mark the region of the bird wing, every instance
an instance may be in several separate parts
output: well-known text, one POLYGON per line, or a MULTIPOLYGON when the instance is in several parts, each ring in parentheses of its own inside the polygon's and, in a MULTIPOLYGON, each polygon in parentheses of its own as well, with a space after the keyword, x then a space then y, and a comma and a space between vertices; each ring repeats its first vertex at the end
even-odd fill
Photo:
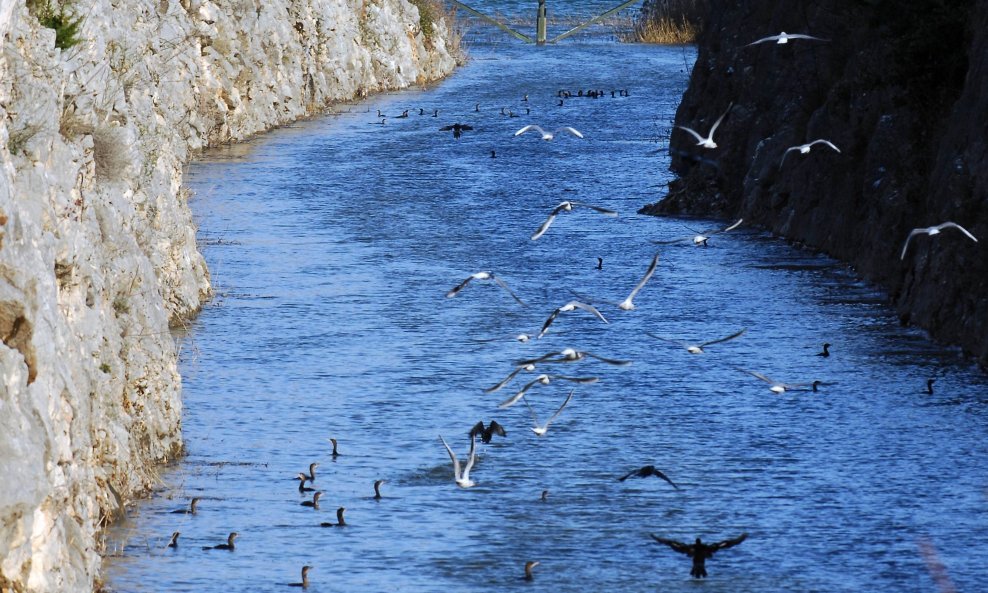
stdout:
POLYGON ((609 323, 606 319, 600 312, 600 311, 593 306, 579 301, 571 301, 566 305, 571 305, 589 312, 593 314, 605 323, 609 323))
POLYGON ((752 371, 743 370, 743 372, 747 373, 763 381, 772 385, 774 385, 777 383, 775 381, 760 373, 752 371))
POLYGON ((499 404, 497 408, 505 409, 513 405, 523 397, 529 388, 539 381, 536 379, 527 384, 520 390, 510 397, 499 404))
POLYGON ((687 342, 679 340, 668 338, 651 333, 646 331, 646 335, 666 342, 678 344, 684 347, 688 348, 691 344, 687 342))
POLYGON ((804 39, 824 41, 830 41, 827 39, 821 38, 809 35, 803 34, 787 34, 787 37, 791 39, 804 39))
POLYGON ((485 427, 483 421, 479 421, 478 423, 474 425, 468 433, 468 436, 473 437, 484 433, 485 427))
POLYGON ((971 239, 976 242, 978 241, 974 236, 963 227, 956 223, 950 222, 946 222, 937 226, 936 228, 941 229, 948 227, 956 228, 961 231, 967 236, 971 239))
POLYGON ((706 342, 700 344, 701 348, 706 346, 731 340, 741 336, 746 332, 746 328, 745 328, 729 336, 715 340, 706 342))
POLYGON ((780 162, 779 168, 781 169, 783 166, 787 156, 791 152, 795 150, 800 150, 801 146, 795 146, 788 148, 785 152, 780 162))
POLYGON ((645 285, 652 276, 657 266, 659 255, 657 252, 653 257, 649 265, 643 278, 635 285, 625 302, 630 302, 645 285))
POLYGON ((596 355, 592 353, 584 351, 583 354, 589 356, 605 363, 617 366, 628 366, 632 364, 632 361, 628 360, 622 360, 606 358, 601 356, 596 355))
POLYGON ((739 537, 731 539, 718 542, 709 546, 710 552, 728 548, 738 545, 746 539, 748 535, 747 533, 742 533, 739 537))
POLYGON ((460 125, 460 129, 463 130, 473 130, 472 126, 467 125, 463 124, 465 125, 460 125))
POLYGON ((687 554, 691 554, 691 545, 669 539, 661 538, 653 534, 649 535, 657 542, 667 545, 675 551, 680 553, 687 554))
POLYGON ((494 281, 502 288, 511 295, 514 300, 523 306, 527 305, 509 288, 505 282, 498 277, 492 274, 491 276, 494 281))
POLYGON ((546 429, 560 414, 563 410, 568 404, 572 398, 575 390, 571 390, 567 397, 562 404, 553 415, 549 418, 545 424, 546 429))
POLYGON ((460 479, 460 465, 458 460, 455 454, 440 434, 440 438, 448 453, 452 461, 454 470, 454 479, 460 479))
POLYGON ((703 142, 707 139, 703 137, 698 133, 691 128, 684 126, 678 125, 674 127, 676 127, 684 130, 688 132, 696 138, 699 142, 703 142))
POLYGON ((502 425, 493 420, 488 424, 488 431, 495 435, 506 437, 506 432, 502 425))
POLYGON ((664 245, 676 243, 692 239, 692 236, 688 237, 681 237, 676 239, 659 241, 660 240, 651 240, 651 243, 655 244, 664 245))
POLYGON ((514 136, 518 136, 532 130, 538 131, 540 134, 545 135, 545 132, 540 126, 532 124, 534 125, 527 125, 515 132, 514 136))
POLYGON ((755 41, 743 47, 747 47, 758 44, 771 41, 777 41, 782 36, 778 35, 769 36, 755 41))
POLYGON ((476 460, 476 436, 471 436, 471 442, 468 454, 468 459, 463 471, 462 478, 464 480, 469 480, 469 474, 476 460))
POLYGON ((568 127, 563 127, 558 129, 554 131, 554 134, 558 134, 561 132, 567 132, 579 138, 585 138, 579 131, 574 128, 566 126, 568 127))
MULTIPOLYGON (((524 400, 532 418, 533 423, 535 427, 540 427, 536 413, 534 409, 530 404, 526 397, 524 400)), ((541 428, 547 428, 547 424, 546 426, 541 428)))
POLYGON ((709 236, 730 231, 740 226, 744 219, 742 218, 725 228, 705 232, 701 234, 709 236))
POLYGON ((810 146, 820 143, 820 144, 824 144, 830 147, 839 153, 841 152, 839 148, 835 146, 832 142, 824 139, 818 139, 809 143, 810 146))
POLYGON ((561 356, 563 353, 559 351, 548 353, 540 357, 534 359, 520 360, 514 362, 515 366, 520 367, 524 367, 544 362, 549 362, 549 359, 561 356))
POLYGON ((551 225, 557 215, 559 209, 557 207, 540 226, 536 231, 531 237, 531 240, 536 240, 542 236, 548 229, 551 225))
POLYGON ((454 297, 470 283, 474 278, 473 274, 459 284, 447 292, 445 296, 448 298, 454 297))
POLYGON ((580 384, 590 384, 599 381, 599 377, 576 377, 557 375, 550 375, 551 380, 564 380, 580 384))
POLYGON ((560 308, 556 308, 550 315, 546 320, 543 325, 537 337, 537 338, 541 338, 546 332, 552 323, 560 312, 560 308))
POLYGON ((633 475, 637 474, 639 470, 637 469, 631 471, 619 478, 617 480, 622 482, 624 481, 633 475))
POLYGON ((662 479, 671 485, 678 490, 678 486, 669 478, 661 471, 653 466, 648 466, 650 469, 648 475, 653 475, 662 479))
POLYGON ((514 369, 511 373, 501 381, 495 385, 491 387, 487 388, 482 391, 485 393, 493 393, 498 391, 508 384, 510 381, 522 371, 526 365, 521 365, 514 369))
POLYGON ((732 108, 734 103, 732 102, 725 111, 715 122, 711 128, 711 129, 707 138, 712 139, 715 131, 732 108))
POLYGON ((918 234, 922 234, 927 232, 927 229, 918 228, 912 230, 908 236, 905 242, 900 256, 900 260, 903 260, 910 242, 913 237, 918 234))
POLYGON ((571 204, 575 206, 577 205, 589 208, 608 216, 618 216, 618 212, 616 211, 601 207, 586 203, 572 201, 571 204))

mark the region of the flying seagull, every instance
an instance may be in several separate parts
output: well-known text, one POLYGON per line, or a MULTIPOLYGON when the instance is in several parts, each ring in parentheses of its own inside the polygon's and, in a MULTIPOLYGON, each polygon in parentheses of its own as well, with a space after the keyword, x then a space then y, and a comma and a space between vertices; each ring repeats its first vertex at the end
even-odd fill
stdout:
POLYGON ((802 39, 822 41, 828 41, 830 40, 803 34, 788 34, 783 31, 779 34, 762 38, 743 47, 748 47, 767 42, 774 41, 778 44, 786 44, 793 39, 802 39))
POLYGON ((714 235, 730 231, 741 225, 744 219, 741 219, 724 228, 707 231, 696 231, 687 227, 686 228, 693 231, 695 235, 670 240, 656 241, 653 240, 652 243, 659 244, 670 244, 684 241, 691 240, 695 246, 703 245, 705 248, 709 239, 714 235))
POLYGON ((904 259, 909 243, 914 236, 925 233, 931 236, 940 234, 944 228, 956 228, 962 232, 972 240, 976 242, 979 241, 971 233, 958 224, 948 221, 935 226, 924 228, 916 228, 911 231, 903 247, 900 260, 904 259))
POLYGON ((536 338, 540 338, 546 333, 553 322, 560 313, 573 311, 577 309, 581 309, 593 314, 603 322, 608 323, 605 317, 594 306, 578 301, 571 301, 554 310, 546 320, 536 338))
POLYGON ((574 377, 559 375, 542 374, 526 384, 523 388, 506 400, 500 403, 498 407, 502 409, 510 407, 519 401, 531 388, 537 384, 547 385, 553 380, 563 380, 581 384, 586 384, 598 382, 599 377, 574 377))
POLYGON ((552 210, 549 216, 536 231, 531 237, 531 240, 536 240, 542 236, 549 228, 558 214, 564 211, 568 212, 573 210, 574 206, 586 207, 608 216, 617 217, 618 213, 612 210, 584 203, 573 201, 563 201, 552 210))
POLYGON ((525 402, 531 414, 534 425, 532 428, 533 432, 539 437, 544 436, 548 429, 550 424, 558 417, 570 401, 572 398, 574 391, 571 391, 560 407, 557 410, 544 424, 540 425, 538 419, 534 410, 526 397, 525 402))
POLYGON ((580 351, 570 348, 566 348, 560 351, 550 352, 538 358, 519 361, 515 363, 518 366, 543 363, 567 363, 582 360, 587 357, 593 358, 605 363, 617 366, 629 366, 633 362, 629 360, 622 360, 607 358, 585 351, 580 351))
POLYGON ((476 436, 471 434, 470 441, 470 447, 466 464, 462 469, 456 456, 452 450, 440 434, 440 438, 448 453, 453 463, 454 474, 454 478, 456 485, 462 488, 469 488, 475 485, 474 481, 470 480, 469 474, 476 460, 475 454, 476 448, 476 436))
POLYGON ((828 146, 840 154, 841 150, 829 141, 824 139, 818 139, 808 143, 796 146, 789 147, 785 152, 779 167, 781 169, 789 153, 793 151, 799 151, 800 154, 805 154, 809 153, 813 145, 820 143, 828 146))
POLYGON ((482 271, 470 275, 458 285, 447 292, 445 296, 450 299, 455 296, 461 291, 473 280, 492 280, 507 292, 517 302, 524 306, 526 305, 507 285, 504 281, 499 278, 491 271, 482 271))
POLYGON ((662 472, 652 465, 647 465, 629 472, 620 478, 619 481, 624 481, 631 477, 648 478, 646 477, 654 476, 662 479, 678 490, 678 486, 662 472))
POLYGON ((717 148, 718 145, 713 140, 713 136, 715 131, 729 111, 730 111, 734 103, 731 103, 725 111, 715 122, 711 128, 707 137, 705 138, 694 130, 688 127, 679 125, 675 126, 688 132, 698 140, 697 146, 702 146, 710 149, 717 148))
POLYGON ((645 285, 654 273, 659 259, 659 254, 655 254, 652 259, 650 264, 644 276, 633 289, 627 298, 618 305, 619 308, 623 310, 632 310, 635 308, 632 300, 645 285))
POLYGON ((530 125, 527 125, 517 131, 513 136, 518 136, 532 130, 539 132, 543 140, 550 141, 554 139, 556 135, 560 134, 562 132, 566 132, 582 139, 583 135, 577 129, 570 127, 562 127, 551 132, 547 132, 539 126, 534 124, 530 125))
POLYGON ((678 340, 663 337, 649 332, 644 332, 648 335, 654 338, 665 341, 680 344, 691 354, 697 354, 704 353, 704 347, 718 343, 729 341, 741 336, 746 332, 745 328, 729 336, 701 343, 695 344, 678 340))

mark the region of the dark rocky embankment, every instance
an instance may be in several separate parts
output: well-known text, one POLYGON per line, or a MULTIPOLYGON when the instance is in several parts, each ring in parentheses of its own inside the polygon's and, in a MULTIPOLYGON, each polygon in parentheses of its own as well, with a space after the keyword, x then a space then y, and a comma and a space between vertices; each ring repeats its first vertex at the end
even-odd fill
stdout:
POLYGON ((904 323, 921 325, 936 339, 960 345, 988 365, 988 23, 988 2, 931 0, 903 3, 888 0, 770 1, 741 2, 714 0, 698 45, 699 55, 675 122, 706 134, 713 122, 734 103, 715 135, 717 149, 702 149, 688 133, 674 129, 670 143, 674 171, 679 175, 665 200, 642 209, 646 214, 699 214, 739 218, 849 263, 864 277, 886 288, 904 323), (913 240, 903 261, 899 256, 910 230, 945 221, 958 222, 981 240, 977 244, 951 228, 937 237, 920 236, 913 240), (746 44, 781 31, 810 34, 830 41, 794 40, 787 44, 746 44), (818 144, 808 155, 792 151, 780 167, 786 148, 821 138, 828 139, 842 150, 839 154, 818 144))

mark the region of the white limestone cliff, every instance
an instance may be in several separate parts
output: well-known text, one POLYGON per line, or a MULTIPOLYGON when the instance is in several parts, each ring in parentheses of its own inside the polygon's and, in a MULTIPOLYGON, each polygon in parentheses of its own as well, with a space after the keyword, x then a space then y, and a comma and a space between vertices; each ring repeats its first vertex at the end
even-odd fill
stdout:
POLYGON ((210 289, 207 269, 196 245, 195 229, 182 182, 182 168, 199 150, 216 143, 234 141, 325 109, 334 102, 441 78, 455 67, 455 37, 444 21, 426 23, 408 0, 0 0, 0 425, 0 591, 91 591, 98 582, 100 566, 99 530, 127 501, 146 492, 155 484, 155 466, 181 453, 181 384, 172 329, 198 310, 210 289), (54 13, 81 20, 74 44, 61 38, 38 17, 54 13))

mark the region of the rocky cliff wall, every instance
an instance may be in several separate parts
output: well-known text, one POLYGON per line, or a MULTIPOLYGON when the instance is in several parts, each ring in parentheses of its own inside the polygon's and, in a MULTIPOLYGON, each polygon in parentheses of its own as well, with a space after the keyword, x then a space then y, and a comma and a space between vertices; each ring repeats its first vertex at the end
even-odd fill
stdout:
POLYGON ((0 589, 4 591, 90 591, 99 578, 99 529, 127 500, 148 490, 155 482, 155 465, 181 453, 181 403, 176 348, 169 329, 196 312, 209 292, 208 272, 196 245, 194 227, 182 181, 182 167, 201 147, 235 140, 319 111, 333 102, 440 78, 455 67, 450 31, 445 22, 423 22, 417 7, 402 0, 4 0, 0 4, 0 385, 0 589), (78 22, 75 34, 63 25, 78 22))
POLYGON ((674 129, 670 143, 674 169, 679 175, 665 200, 642 210, 649 213, 700 213, 737 217, 850 263, 865 277, 886 287, 903 320, 924 327, 937 339, 962 345, 985 365, 988 355, 988 2, 927 0, 906 3, 883 0, 794 0, 790 2, 713 0, 688 88, 674 122, 707 133, 713 122, 733 104, 715 136, 718 149, 701 149, 688 133, 674 129), (899 256, 910 230, 950 220, 961 224, 981 240, 976 243, 949 229, 937 237, 917 236, 903 260, 899 256), (793 40, 786 44, 747 44, 781 32, 810 34, 828 41, 793 40), (828 139, 841 149, 839 154, 817 144, 808 154, 792 152, 781 162, 787 148, 820 138, 828 139))

